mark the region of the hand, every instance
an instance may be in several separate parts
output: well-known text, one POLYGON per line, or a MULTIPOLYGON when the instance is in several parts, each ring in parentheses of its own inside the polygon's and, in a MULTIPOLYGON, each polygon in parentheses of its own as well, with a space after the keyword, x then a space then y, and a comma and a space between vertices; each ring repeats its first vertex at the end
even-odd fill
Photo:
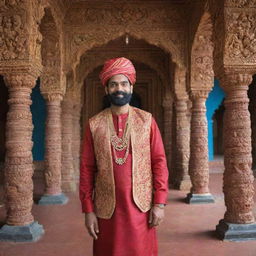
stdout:
POLYGON ((150 211, 149 216, 149 223, 151 228, 155 226, 156 226, 160 225, 164 218, 164 208, 160 208, 157 206, 153 206, 150 211))
POLYGON ((94 212, 89 212, 91 213, 86 213, 85 216, 85 225, 90 236, 91 236, 95 239, 97 240, 98 236, 97 235, 99 232, 98 221, 96 216, 94 212))

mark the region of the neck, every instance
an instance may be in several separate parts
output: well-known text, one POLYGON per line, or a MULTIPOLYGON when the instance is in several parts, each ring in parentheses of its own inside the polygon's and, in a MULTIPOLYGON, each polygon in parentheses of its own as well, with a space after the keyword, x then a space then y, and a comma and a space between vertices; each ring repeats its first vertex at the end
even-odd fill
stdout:
POLYGON ((111 105, 111 110, 113 114, 118 115, 127 113, 129 110, 129 104, 127 104, 123 106, 119 106, 111 105))

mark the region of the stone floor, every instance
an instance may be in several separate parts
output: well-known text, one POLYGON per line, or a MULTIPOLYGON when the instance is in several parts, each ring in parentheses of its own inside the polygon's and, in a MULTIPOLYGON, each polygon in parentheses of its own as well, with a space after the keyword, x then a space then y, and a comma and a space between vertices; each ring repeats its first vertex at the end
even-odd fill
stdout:
MULTIPOLYGON (((256 256, 256 241, 242 242, 224 242, 217 239, 214 232, 215 226, 223 216, 225 210, 222 191, 222 173, 211 173, 210 178, 210 186, 212 194, 216 197, 216 204, 200 205, 189 205, 184 203, 185 192, 170 190, 169 203, 166 209, 166 218, 164 222, 158 230, 159 240, 159 256, 243 256, 256 256)), ((83 216, 80 211, 80 207, 77 195, 71 193, 69 204, 62 206, 44 206, 34 205, 33 209, 33 213, 37 221, 44 226, 45 234, 37 243, 10 243, 4 242, 0 243, 0 256, 91 256, 91 247, 92 241, 85 231, 83 220, 83 216)), ((0 222, 4 221, 5 212, 3 206, 0 210, 0 222)))

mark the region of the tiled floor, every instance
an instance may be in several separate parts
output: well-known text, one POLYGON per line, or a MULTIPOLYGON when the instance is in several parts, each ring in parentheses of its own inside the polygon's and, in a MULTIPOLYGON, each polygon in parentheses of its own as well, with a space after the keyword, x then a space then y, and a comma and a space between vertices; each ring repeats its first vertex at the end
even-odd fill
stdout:
MULTIPOLYGON (((183 203, 186 193, 181 191, 171 190, 169 198, 169 204, 166 208, 166 218, 164 222, 158 230, 159 240, 159 256, 256 256, 256 241, 244 242, 224 242, 217 239, 214 232, 215 226, 223 216, 225 210, 222 191, 222 174, 213 172, 210 176, 210 185, 211 191, 216 199, 216 203, 205 205, 190 205, 183 203)), ((62 206, 42 206, 34 205, 33 209, 33 213, 37 221, 44 226, 45 234, 37 243, 8 243, 4 242, 0 243, 0 256, 92 256, 91 251, 91 240, 85 230, 83 222, 83 216, 80 211, 80 206, 77 195, 69 195, 70 199, 69 204, 62 206)), ((4 221, 4 209, 0 207, 0 221, 4 221)))

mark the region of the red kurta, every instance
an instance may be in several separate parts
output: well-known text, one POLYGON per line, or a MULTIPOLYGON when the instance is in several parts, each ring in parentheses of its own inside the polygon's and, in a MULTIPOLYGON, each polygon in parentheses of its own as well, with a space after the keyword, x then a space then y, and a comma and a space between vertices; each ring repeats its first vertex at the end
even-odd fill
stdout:
MULTIPOLYGON (((115 181, 116 206, 112 217, 109 220, 98 218, 99 230, 98 239, 94 240, 93 249, 93 256, 157 256, 157 247, 156 232, 155 228, 149 228, 148 219, 149 212, 145 213, 141 212, 135 204, 132 195, 132 157, 131 148, 125 164, 119 165, 115 163, 113 153, 113 169, 115 181)), ((154 119, 152 119, 151 130, 151 158, 153 175, 154 197, 154 203, 166 203, 168 188, 168 173, 164 149, 161 137, 160 132, 154 119)), ((90 129, 88 124, 86 130, 82 150, 81 160, 80 181, 80 197, 83 212, 93 212, 93 202, 92 198, 94 179, 94 175, 97 170, 92 136, 90 129)), ((123 135, 125 124, 128 114, 113 115, 113 120, 116 131, 119 137, 123 135)), ((117 157, 123 157, 125 152, 117 152, 117 157)))

